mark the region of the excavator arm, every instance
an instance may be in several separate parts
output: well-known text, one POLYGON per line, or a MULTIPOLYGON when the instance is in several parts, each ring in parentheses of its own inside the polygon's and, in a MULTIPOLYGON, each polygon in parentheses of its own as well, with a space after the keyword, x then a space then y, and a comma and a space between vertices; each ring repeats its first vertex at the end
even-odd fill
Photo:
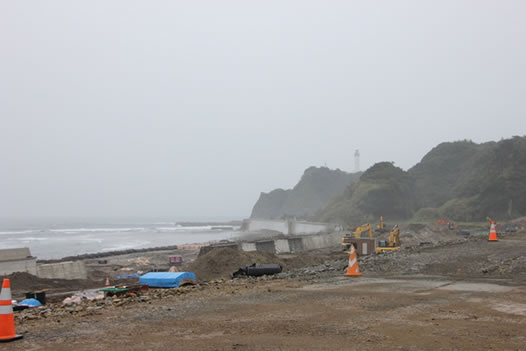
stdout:
POLYGON ((356 238, 360 238, 362 232, 367 231, 369 236, 369 238, 373 239, 373 233, 370 224, 366 224, 358 227, 357 228, 354 233, 354 237, 356 238))
POLYGON ((389 242, 389 246, 392 247, 398 247, 400 246, 399 237, 399 233, 400 231, 398 225, 395 225, 395 226, 391 232, 390 231, 389 242))
POLYGON ((383 251, 388 251, 397 250, 400 246, 399 236, 400 232, 398 225, 395 225, 389 235, 389 240, 388 242, 384 241, 380 241, 378 246, 376 248, 376 253, 380 253, 383 251))

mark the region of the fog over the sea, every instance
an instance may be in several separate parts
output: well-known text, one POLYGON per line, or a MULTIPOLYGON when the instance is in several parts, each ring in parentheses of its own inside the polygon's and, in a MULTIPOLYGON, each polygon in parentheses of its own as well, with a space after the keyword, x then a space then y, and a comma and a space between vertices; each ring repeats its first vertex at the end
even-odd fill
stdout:
POLYGON ((307 166, 326 166, 352 172, 354 149, 360 149, 362 170, 379 161, 390 161, 407 170, 439 142, 466 139, 481 142, 526 134, 526 2, 522 1, 236 1, 130 1, 126 0, 76 1, 0 1, 0 7, 0 216, 173 216, 177 218, 240 218, 248 216, 261 191, 293 187, 307 166))

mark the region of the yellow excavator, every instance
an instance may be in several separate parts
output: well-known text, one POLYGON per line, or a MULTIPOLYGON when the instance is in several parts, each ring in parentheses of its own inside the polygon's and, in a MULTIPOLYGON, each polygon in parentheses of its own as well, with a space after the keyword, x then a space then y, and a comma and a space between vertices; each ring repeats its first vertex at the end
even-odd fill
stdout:
POLYGON ((384 240, 378 242, 376 249, 376 253, 380 253, 384 251, 393 251, 399 249, 400 245, 400 238, 399 240, 400 230, 398 226, 399 225, 395 225, 389 235, 389 240, 388 242, 384 240))
POLYGON ((389 231, 386 229, 385 228, 383 220, 383 216, 380 216, 380 221, 378 225, 376 227, 375 232, 378 232, 383 233, 389 231))
MULTIPOLYGON (((370 224, 363 224, 365 225, 358 226, 354 232, 353 234, 354 238, 360 238, 362 233, 366 231, 367 232, 370 239, 373 239, 373 233, 370 224)), ((344 250, 348 250, 350 248, 351 242, 351 234, 346 234, 342 239, 342 245, 344 246, 344 250)))
POLYGON ((366 231, 367 231, 370 239, 373 239, 373 235, 370 224, 366 224, 361 226, 360 226, 355 230, 354 235, 355 238, 360 238, 362 233, 366 231))

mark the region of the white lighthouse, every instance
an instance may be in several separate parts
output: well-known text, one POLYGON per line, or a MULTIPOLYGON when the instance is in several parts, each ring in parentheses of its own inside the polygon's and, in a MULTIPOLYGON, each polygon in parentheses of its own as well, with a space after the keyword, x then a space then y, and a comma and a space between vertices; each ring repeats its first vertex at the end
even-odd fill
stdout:
POLYGON ((360 171, 360 153, 358 149, 356 149, 354 155, 354 171, 355 173, 360 171))

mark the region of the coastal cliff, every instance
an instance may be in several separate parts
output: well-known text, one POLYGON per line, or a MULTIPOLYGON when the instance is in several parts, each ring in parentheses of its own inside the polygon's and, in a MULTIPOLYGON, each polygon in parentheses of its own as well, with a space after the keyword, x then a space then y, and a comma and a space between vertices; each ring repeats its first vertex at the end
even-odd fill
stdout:
POLYGON ((297 185, 292 190, 276 189, 268 193, 262 193, 253 208, 251 218, 273 219, 290 216, 306 218, 312 215, 322 208, 332 199, 343 192, 346 186, 359 179, 361 172, 355 173, 348 173, 338 169, 332 170, 326 167, 309 167, 304 173, 297 185))

